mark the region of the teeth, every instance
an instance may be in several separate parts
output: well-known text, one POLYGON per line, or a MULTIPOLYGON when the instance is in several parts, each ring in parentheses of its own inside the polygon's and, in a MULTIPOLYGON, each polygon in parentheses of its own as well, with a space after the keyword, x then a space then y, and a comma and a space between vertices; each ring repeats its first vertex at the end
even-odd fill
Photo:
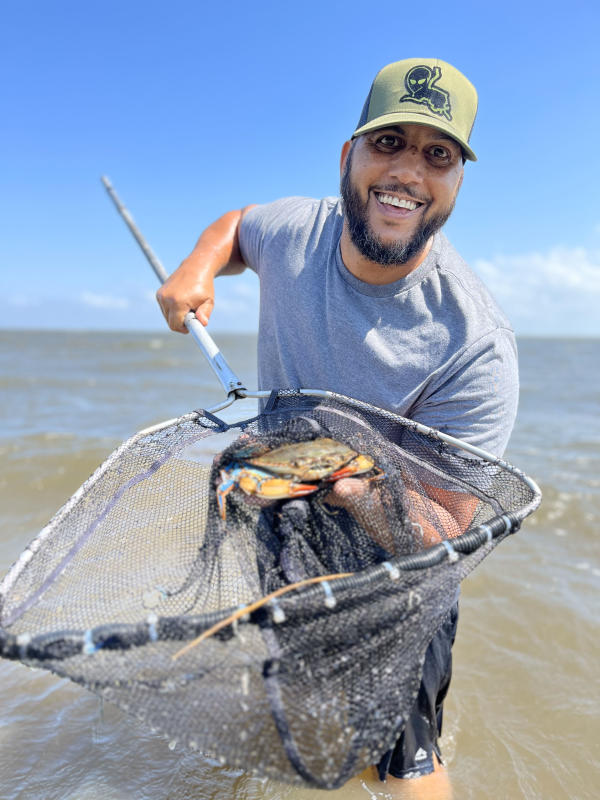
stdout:
POLYGON ((400 208, 404 208, 410 210, 415 210, 418 206, 418 204, 412 201, 398 198, 394 196, 387 194, 377 194, 379 201, 385 204, 389 204, 400 208))

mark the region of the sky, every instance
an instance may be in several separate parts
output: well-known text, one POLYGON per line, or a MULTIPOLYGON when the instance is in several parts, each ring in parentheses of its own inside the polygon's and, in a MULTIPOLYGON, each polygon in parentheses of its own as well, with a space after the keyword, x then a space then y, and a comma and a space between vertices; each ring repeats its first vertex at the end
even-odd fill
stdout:
MULTIPOLYGON (((480 2, 387 3, 328 0, 229 2, 130 0, 0 0, 0 274, 0 328, 166 330, 154 298, 157 280, 108 198, 99 178, 106 174, 169 273, 177 267, 206 225, 228 210, 291 195, 319 197, 338 194, 340 149, 353 132, 373 77, 386 63, 417 56, 442 58, 463 71, 478 88, 480 105, 471 143, 480 160, 467 164, 458 203, 444 230, 456 248, 489 287, 521 336, 600 336, 600 126, 599 5, 593 2, 504 2, 486 7, 480 2)), ((258 281, 248 270, 241 276, 219 279, 210 331, 253 331, 257 327, 258 281)))

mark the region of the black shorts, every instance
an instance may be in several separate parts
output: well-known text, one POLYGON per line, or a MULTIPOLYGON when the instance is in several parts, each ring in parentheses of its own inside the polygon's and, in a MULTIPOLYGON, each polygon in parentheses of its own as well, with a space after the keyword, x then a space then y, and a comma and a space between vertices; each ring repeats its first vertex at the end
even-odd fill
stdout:
POLYGON ((388 751, 382 758, 377 766, 380 780, 384 781, 388 774, 398 778, 414 778, 431 773, 434 769, 433 753, 442 761, 437 738, 441 735, 443 703, 449 687, 452 669, 452 656, 451 649, 455 639, 458 616, 458 603, 456 603, 434 636, 426 652, 421 683, 415 704, 404 729, 394 748, 388 751))

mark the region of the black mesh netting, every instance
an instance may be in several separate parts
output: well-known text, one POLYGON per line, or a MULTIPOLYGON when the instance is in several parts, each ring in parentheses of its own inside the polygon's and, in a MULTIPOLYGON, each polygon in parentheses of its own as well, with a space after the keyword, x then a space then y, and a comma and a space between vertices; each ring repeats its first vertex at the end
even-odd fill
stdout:
MULTIPOLYGON (((120 706, 170 738, 235 765, 289 781, 334 788, 382 756, 398 736, 415 698, 426 647, 456 598, 460 582, 476 564, 540 502, 533 483, 510 465, 466 455, 406 420, 338 396, 326 399, 289 392, 274 394, 260 416, 228 426, 204 411, 131 438, 104 463, 28 548, 0 585, 0 654, 65 675, 120 706), (356 453, 370 458, 356 476, 307 481, 316 488, 305 496, 271 500, 240 490, 235 469, 253 467, 248 459, 270 453, 285 444, 313 442, 303 453, 321 453, 331 439, 349 449, 327 472, 352 464, 356 453), (220 510, 216 493, 234 479, 220 510), (203 632, 205 639, 180 652, 203 632)), ((293 485, 307 482, 292 472, 277 476, 293 485)))

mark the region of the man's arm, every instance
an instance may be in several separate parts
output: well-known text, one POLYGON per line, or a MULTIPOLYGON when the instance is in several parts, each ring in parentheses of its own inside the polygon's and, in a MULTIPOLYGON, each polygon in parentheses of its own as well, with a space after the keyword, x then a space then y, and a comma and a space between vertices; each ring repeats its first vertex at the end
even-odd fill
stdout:
POLYGON ((187 334, 183 321, 186 314, 190 311, 195 311, 197 319, 206 326, 214 306, 214 278, 220 275, 232 275, 242 273, 246 267, 240 251, 239 240, 239 226, 246 212, 255 206, 250 205, 238 210, 230 211, 218 219, 204 230, 190 255, 182 263, 157 292, 157 299, 162 312, 172 330, 187 334))
MULTIPOLYGON (((443 540, 453 538, 465 532, 471 523, 478 503, 477 498, 471 495, 445 490, 424 483, 422 489, 428 493, 425 495, 413 489, 406 489, 407 511, 411 520, 420 526, 422 538, 422 547, 427 548, 439 543, 443 540)), ((395 555, 395 537, 389 526, 388 519, 378 492, 379 482, 357 477, 342 478, 334 483, 325 500, 328 504, 346 509, 378 544, 395 555)))

